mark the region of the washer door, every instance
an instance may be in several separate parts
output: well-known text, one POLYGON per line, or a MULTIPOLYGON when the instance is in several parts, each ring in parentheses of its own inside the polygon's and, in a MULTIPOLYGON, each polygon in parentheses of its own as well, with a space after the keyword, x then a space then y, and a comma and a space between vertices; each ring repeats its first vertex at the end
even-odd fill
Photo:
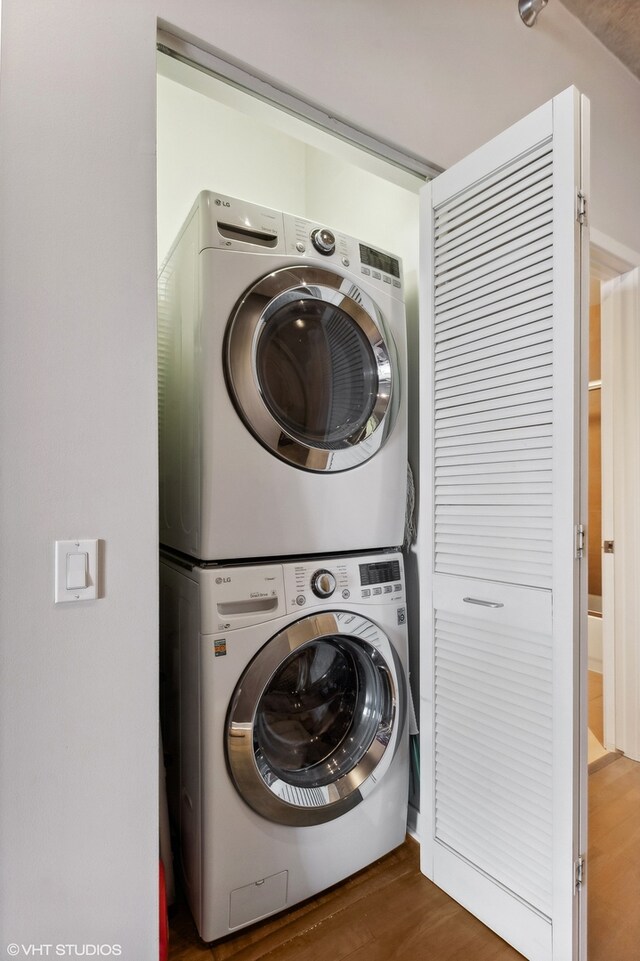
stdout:
POLYGON ((398 388, 394 345, 375 302, 350 281, 324 268, 297 266, 274 271, 251 287, 237 304, 226 333, 225 366, 228 386, 239 414, 258 440, 277 456, 298 467, 312 471, 331 472, 352 468, 372 457, 383 444, 392 427, 397 409, 398 388))
POLYGON ((351 613, 333 612, 303 618, 273 637, 254 658, 238 682, 229 710, 226 728, 226 751, 230 771, 238 792, 255 811, 274 822, 295 826, 319 824, 340 816, 363 800, 390 766, 404 725, 405 708, 404 679, 396 654, 387 636, 368 619, 351 613))

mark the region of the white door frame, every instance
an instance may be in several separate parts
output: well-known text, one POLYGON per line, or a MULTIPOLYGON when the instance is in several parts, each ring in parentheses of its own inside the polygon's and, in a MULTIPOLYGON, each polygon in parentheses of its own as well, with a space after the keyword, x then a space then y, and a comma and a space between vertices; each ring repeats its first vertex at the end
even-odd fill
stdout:
MULTIPOLYGON (((626 662, 625 651, 621 645, 630 645, 633 632, 615 632, 616 608, 620 609, 620 598, 628 573, 618 565, 614 578, 615 554, 602 555, 602 577, 603 609, 602 613, 604 736, 604 746, 611 751, 621 746, 621 731, 629 726, 625 721, 630 718, 637 718, 640 712, 640 677, 627 677, 625 697, 616 696, 616 663, 626 662)), ((613 440, 614 407, 626 401, 619 389, 615 391, 616 379, 611 367, 613 325, 621 315, 622 302, 620 285, 613 283, 603 288, 601 334, 602 342, 602 540, 614 540, 614 476, 616 469, 613 440)), ((591 258, 590 275, 603 282, 614 281, 640 265, 640 255, 592 227, 590 252, 591 258)), ((618 510, 625 508, 618 503, 618 510)))

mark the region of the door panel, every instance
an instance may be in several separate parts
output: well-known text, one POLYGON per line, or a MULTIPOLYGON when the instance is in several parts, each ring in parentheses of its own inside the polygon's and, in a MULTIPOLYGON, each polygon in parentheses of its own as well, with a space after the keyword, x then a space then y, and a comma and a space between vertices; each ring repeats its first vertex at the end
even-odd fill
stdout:
POLYGON ((552 680, 552 633, 550 592, 488 584, 486 580, 434 576, 434 608, 435 839, 473 865, 496 884, 502 885, 548 919, 551 914, 551 872, 552 814, 551 804, 552 680))
POLYGON ((577 192, 584 192, 581 118, 587 107, 577 91, 570 89, 427 185, 423 192, 421 234, 423 336, 421 340, 421 479, 421 568, 431 579, 421 596, 421 741, 433 754, 422 759, 422 871, 528 957, 540 961, 577 959, 584 934, 583 888, 574 893, 574 863, 584 848, 584 801, 580 789, 580 616, 581 567, 575 549, 576 526, 581 522, 581 397, 582 251, 586 236, 576 217, 577 192))
MULTIPOLYGON (((602 555, 605 710, 605 746, 622 750, 627 757, 640 761, 640 661, 637 640, 640 623, 640 599, 636 585, 640 563, 640 510, 638 506, 638 490, 640 474, 640 391, 640 269, 637 268, 610 281, 603 287, 602 310, 602 379, 603 441, 608 441, 611 467, 603 472, 603 538, 614 541, 615 553, 602 555)), ((603 462, 607 456, 603 448, 603 462)))

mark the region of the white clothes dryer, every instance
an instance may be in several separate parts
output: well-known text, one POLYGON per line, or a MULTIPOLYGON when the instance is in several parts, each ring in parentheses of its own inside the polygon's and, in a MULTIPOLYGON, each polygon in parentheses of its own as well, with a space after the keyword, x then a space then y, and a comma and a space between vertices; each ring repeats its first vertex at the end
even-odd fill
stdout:
POLYGON ((201 567, 164 556, 161 562, 161 658, 175 685, 162 721, 165 743, 180 762, 169 770, 173 814, 178 823, 183 873, 187 895, 201 938, 212 941, 291 906, 354 873, 402 843, 405 838, 409 771, 407 722, 407 637, 402 556, 392 552, 255 566, 201 567))
POLYGON ((276 557, 398 547, 403 542, 406 499, 407 426, 406 337, 401 264, 399 258, 307 220, 206 191, 200 194, 159 275, 159 379, 161 544, 204 560, 276 557))

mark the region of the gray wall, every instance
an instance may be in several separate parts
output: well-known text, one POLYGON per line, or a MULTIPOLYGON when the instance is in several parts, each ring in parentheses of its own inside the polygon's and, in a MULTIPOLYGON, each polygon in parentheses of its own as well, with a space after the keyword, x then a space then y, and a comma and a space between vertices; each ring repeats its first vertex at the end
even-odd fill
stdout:
POLYGON ((640 250, 640 196, 635 175, 640 148, 640 86, 555 0, 532 31, 521 26, 513 0, 396 0, 324 0, 322 5, 278 0, 3 0, 0 70, 1 324, 0 426, 2 446, 0 509, 0 732, 0 958, 7 944, 121 944, 125 961, 152 961, 156 954, 156 643, 155 210, 155 33, 157 16, 365 128, 445 166, 572 82, 591 98, 593 110, 593 224, 619 241, 640 250), (53 604, 53 540, 98 537, 105 542, 105 597, 81 606, 53 604))

